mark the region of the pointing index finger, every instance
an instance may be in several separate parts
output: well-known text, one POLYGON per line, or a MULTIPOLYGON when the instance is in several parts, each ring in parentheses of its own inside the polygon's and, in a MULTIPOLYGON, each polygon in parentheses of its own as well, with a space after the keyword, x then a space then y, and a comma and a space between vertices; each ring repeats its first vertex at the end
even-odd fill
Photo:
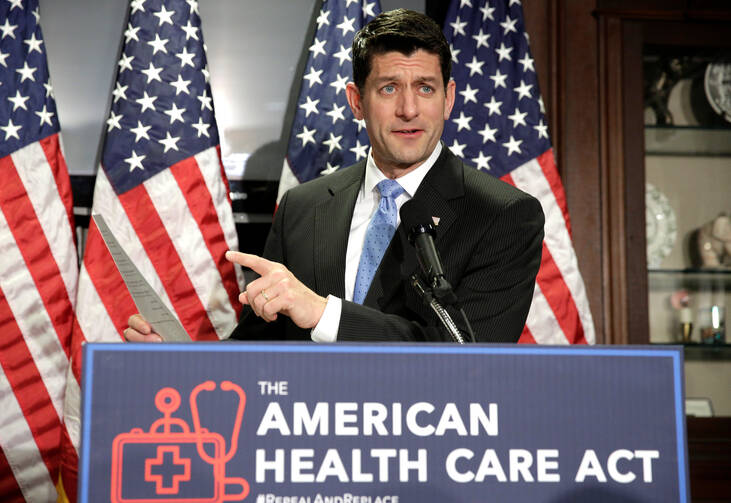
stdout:
POLYGON ((256 255, 228 250, 225 255, 225 258, 230 261, 251 269, 260 275, 263 275, 269 272, 273 263, 263 258, 256 255))

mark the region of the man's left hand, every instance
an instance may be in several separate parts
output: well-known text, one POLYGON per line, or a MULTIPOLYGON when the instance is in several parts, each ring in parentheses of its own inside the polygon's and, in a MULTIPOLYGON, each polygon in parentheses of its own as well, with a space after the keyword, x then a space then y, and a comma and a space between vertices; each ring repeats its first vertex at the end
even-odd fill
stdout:
POLYGON ((239 299, 242 304, 250 305, 255 314, 268 322, 276 320, 279 313, 288 316, 299 328, 310 329, 315 327, 321 318, 328 300, 318 295, 303 284, 285 267, 279 263, 270 261, 255 255, 232 251, 227 251, 225 259, 251 269, 261 277, 248 283, 244 292, 239 295, 239 299))

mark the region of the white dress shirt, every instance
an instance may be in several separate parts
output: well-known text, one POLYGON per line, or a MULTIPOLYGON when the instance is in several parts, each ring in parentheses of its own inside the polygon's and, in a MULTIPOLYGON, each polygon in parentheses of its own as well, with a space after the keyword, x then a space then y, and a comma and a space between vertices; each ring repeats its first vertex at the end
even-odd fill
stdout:
MULTIPOLYGON (((346 256, 345 281, 345 300, 352 301, 357 272, 368 226, 379 205, 380 195, 376 185, 387 178, 375 164, 371 151, 368 156, 366 165, 364 181, 359 190, 354 209, 349 235, 346 256)), ((342 299, 328 294, 326 308, 319 322, 311 331, 311 339, 316 342, 336 342, 342 307, 342 299)), ((442 149, 441 142, 438 142, 434 150, 424 163, 415 169, 396 179, 405 191, 396 198, 396 204, 399 210, 404 203, 412 198, 424 178, 439 157, 442 149)), ((400 214, 397 219, 397 227, 400 223, 400 214)))

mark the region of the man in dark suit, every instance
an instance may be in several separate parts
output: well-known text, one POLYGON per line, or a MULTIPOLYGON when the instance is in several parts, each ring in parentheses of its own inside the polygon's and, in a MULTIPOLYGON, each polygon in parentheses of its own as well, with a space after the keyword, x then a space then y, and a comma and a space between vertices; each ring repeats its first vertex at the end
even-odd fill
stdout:
MULTIPOLYGON (((290 190, 281 201, 262 257, 228 251, 227 258, 261 275, 249 283, 239 299, 248 306, 231 337, 243 339, 262 338, 321 341, 447 341, 452 339, 409 284, 409 276, 418 269, 417 257, 407 238, 407 230, 398 224, 397 209, 410 198, 421 202, 437 225, 436 247, 442 259, 446 277, 463 306, 479 342, 515 342, 520 336, 530 304, 541 256, 544 218, 538 200, 486 174, 466 166, 440 143, 444 122, 448 118, 455 100, 455 83, 450 81, 451 55, 441 30, 429 17, 401 9, 379 15, 356 35, 353 44, 353 82, 345 89, 354 117, 365 122, 372 148, 367 160, 290 190), (392 237, 384 252, 372 243, 384 240, 379 226, 390 217, 392 237), (385 187, 396 187, 392 195, 381 195, 385 187)), ((143 319, 133 316, 125 335, 131 340, 146 340, 156 337, 143 319)), ((461 318, 452 311, 452 317, 464 334, 461 318)))

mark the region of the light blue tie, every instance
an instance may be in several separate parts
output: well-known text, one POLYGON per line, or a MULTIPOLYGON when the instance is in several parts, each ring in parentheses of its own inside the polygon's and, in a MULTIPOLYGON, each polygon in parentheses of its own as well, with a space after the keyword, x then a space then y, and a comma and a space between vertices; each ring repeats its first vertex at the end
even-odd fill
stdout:
POLYGON ((356 278, 353 297, 353 301, 359 304, 363 303, 375 273, 390 242, 395 232, 397 224, 398 209, 395 200, 404 190, 395 180, 387 179, 378 183, 377 188, 381 196, 378 208, 368 226, 356 278))

